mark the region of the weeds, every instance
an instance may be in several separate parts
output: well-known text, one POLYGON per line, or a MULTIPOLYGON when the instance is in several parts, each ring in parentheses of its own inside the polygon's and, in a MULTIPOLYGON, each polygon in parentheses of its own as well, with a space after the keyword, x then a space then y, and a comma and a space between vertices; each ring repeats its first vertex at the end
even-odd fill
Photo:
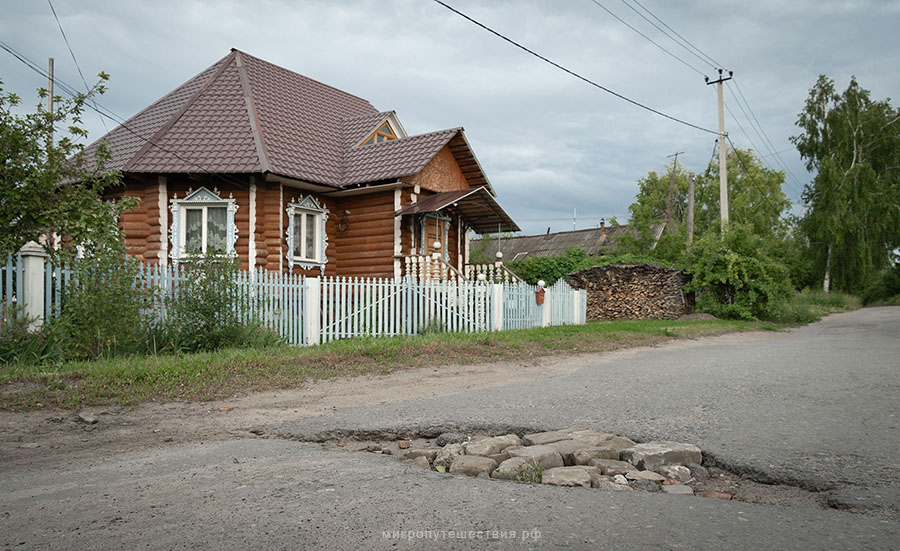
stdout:
POLYGON ((318 346, 300 348, 287 346, 230 348, 206 352, 163 355, 138 355, 89 361, 49 361, 38 365, 12 364, 0 365, 0 384, 26 388, 28 392, 0 393, 0 408, 17 409, 40 407, 78 407, 84 405, 133 404, 148 400, 209 400, 242 393, 296 387, 309 380, 370 374, 384 374, 398 369, 433 368, 448 365, 467 365, 500 361, 533 360, 540 357, 608 351, 632 346, 653 345, 674 338, 689 338, 765 328, 773 324, 735 321, 702 321, 692 322, 642 320, 636 321, 591 322, 583 326, 565 326, 501 332, 461 334, 451 333, 385 338, 369 337, 336 341, 318 346))
POLYGON ((544 471, 544 467, 538 463, 534 462, 524 464, 522 472, 513 479, 518 482, 537 484, 542 483, 542 476, 544 471))

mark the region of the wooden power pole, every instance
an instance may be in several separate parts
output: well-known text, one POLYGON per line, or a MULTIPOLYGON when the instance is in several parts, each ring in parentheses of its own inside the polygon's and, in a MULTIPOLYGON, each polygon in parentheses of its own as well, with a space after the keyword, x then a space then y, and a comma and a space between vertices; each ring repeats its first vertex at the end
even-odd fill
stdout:
POLYGON ((689 172, 688 202, 688 206, 686 222, 687 224, 686 250, 689 251, 692 243, 694 224, 694 201, 695 189, 694 174, 689 172))
MULTIPOLYGON (((48 112, 52 117, 53 111, 54 81, 54 60, 51 56, 49 59, 49 83, 48 106, 48 112)), ((53 126, 51 123, 50 132, 50 139, 51 145, 53 140, 53 126)))
POLYGON ((673 167, 670 176, 669 189, 666 202, 666 227, 667 231, 672 232, 675 230, 675 226, 673 208, 675 189, 677 165, 677 158, 679 154, 683 154, 683 152, 677 152, 667 157, 674 157, 673 167))
POLYGON ((719 128, 718 137, 720 193, 720 208, 722 227, 724 228, 728 222, 728 198, 726 157, 727 151, 725 144, 726 138, 724 116, 723 83, 733 77, 733 71, 728 71, 729 77, 725 78, 723 75, 723 69, 718 69, 719 76, 718 80, 710 81, 708 77, 705 78, 707 84, 717 84, 718 124, 719 128))

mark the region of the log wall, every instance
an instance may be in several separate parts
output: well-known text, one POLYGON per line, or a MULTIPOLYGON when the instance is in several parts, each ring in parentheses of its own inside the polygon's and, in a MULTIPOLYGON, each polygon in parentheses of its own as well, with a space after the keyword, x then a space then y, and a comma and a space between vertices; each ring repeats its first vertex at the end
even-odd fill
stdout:
POLYGON ((690 276, 676 269, 658 265, 644 264, 624 264, 592 268, 567 275, 566 281, 575 289, 587 289, 587 320, 639 319, 675 319, 693 311, 693 296, 683 293, 683 286, 690 280, 690 276))

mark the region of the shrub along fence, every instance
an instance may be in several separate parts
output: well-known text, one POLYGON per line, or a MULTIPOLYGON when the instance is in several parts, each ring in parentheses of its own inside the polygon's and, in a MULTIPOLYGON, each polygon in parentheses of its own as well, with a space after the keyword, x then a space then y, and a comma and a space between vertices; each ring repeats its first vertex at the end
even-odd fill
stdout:
MULTIPOLYGON (((400 279, 325 277, 312 278, 257 269, 253 272, 239 271, 232 285, 236 300, 230 301, 242 321, 256 321, 276 332, 291 345, 310 345, 359 336, 382 336, 411 335, 430 332, 478 332, 585 323, 586 293, 572 288, 561 280, 545 291, 543 304, 538 304, 536 298, 538 287, 524 283, 494 283, 487 281, 424 281, 407 277, 400 279)), ((0 265, 0 286, 4 316, 11 312, 10 305, 24 306, 23 313, 36 319, 36 326, 59 312, 64 287, 74 281, 75 275, 69 270, 50 264, 40 247, 7 258, 6 264, 0 265)), ((134 287, 150 291, 145 313, 148 317, 166 323, 168 306, 193 275, 182 266, 141 265, 134 287)))

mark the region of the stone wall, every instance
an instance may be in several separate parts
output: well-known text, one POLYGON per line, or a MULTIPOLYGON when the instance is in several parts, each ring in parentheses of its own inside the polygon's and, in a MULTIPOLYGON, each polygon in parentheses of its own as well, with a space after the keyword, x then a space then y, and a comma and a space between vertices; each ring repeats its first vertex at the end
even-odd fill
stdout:
POLYGON ((566 279, 571 287, 587 290, 587 320, 632 319, 675 319, 693 311, 693 296, 683 292, 683 286, 690 280, 690 276, 677 269, 651 264, 622 264, 602 267, 596 267, 569 274, 566 279))

